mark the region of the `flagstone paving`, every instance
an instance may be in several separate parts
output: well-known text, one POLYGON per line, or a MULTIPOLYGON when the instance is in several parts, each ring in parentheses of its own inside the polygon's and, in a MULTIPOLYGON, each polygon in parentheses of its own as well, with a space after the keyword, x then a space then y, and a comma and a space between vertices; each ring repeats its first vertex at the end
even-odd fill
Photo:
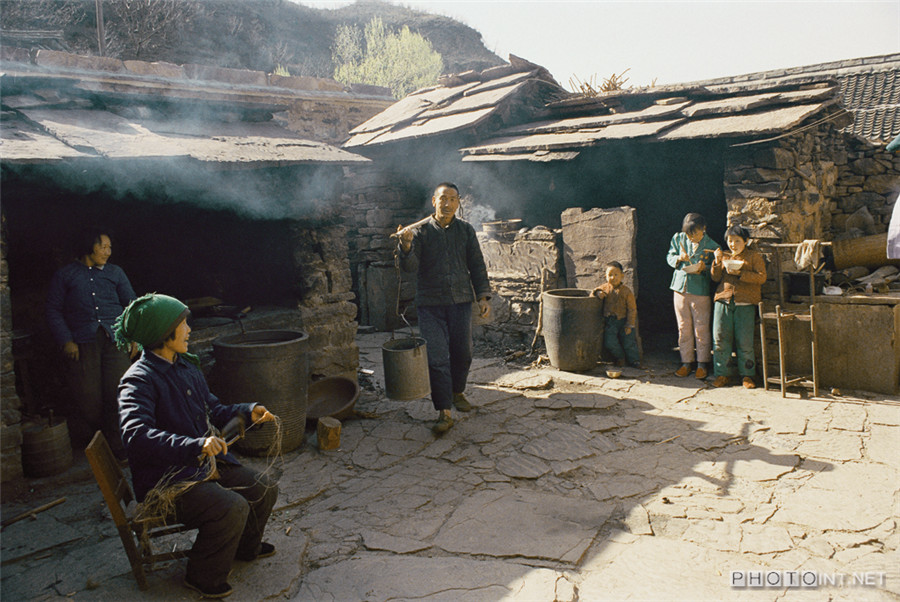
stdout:
MULTIPOLYGON (((254 563, 235 563, 232 600, 557 600, 562 602, 609 599, 696 600, 899 600, 900 592, 900 398, 860 393, 810 399, 740 388, 712 389, 693 379, 674 378, 675 358, 649 359, 646 372, 626 368, 621 379, 607 379, 602 369, 585 375, 507 363, 497 358, 477 358, 467 394, 475 410, 456 415, 456 426, 438 438, 428 428, 436 414, 427 401, 397 402, 384 397, 380 350, 386 334, 359 336, 363 384, 369 383, 356 407, 362 416, 343 422, 340 450, 319 452, 312 434, 304 448, 275 461, 251 457, 247 463, 280 474, 280 497, 266 534, 279 553, 254 563), (768 579, 762 587, 731 586, 742 575, 753 585, 768 579)), ((69 478, 35 480, 31 496, 3 507, 4 518, 64 495, 67 502, 2 530, 2 597, 11 600, 192 600, 197 596, 182 587, 183 561, 164 563, 150 574, 150 590, 138 591, 114 528, 82 459, 69 478)))

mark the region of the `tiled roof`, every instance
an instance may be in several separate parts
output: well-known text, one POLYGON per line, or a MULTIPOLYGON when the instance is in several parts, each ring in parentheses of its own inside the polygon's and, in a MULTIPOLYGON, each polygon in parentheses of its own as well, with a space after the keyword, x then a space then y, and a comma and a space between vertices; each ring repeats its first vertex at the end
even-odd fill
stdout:
POLYGON ((699 85, 707 85, 763 83, 768 85, 774 82, 819 81, 830 79, 837 81, 840 87, 843 105, 854 117, 854 122, 843 130, 874 141, 887 143, 900 134, 900 53, 824 63, 792 68, 760 72, 692 83, 699 85))
POLYGON ((900 134, 900 53, 648 88, 630 88, 589 97, 568 93, 547 80, 541 67, 522 61, 480 73, 470 72, 449 78, 436 87, 415 92, 351 131, 344 148, 364 149, 431 136, 467 131, 472 142, 461 150, 465 161, 525 159, 535 161, 570 158, 578 149, 625 138, 656 140, 749 137, 783 134, 816 119, 828 119, 844 130, 884 144, 900 134), (558 98, 541 106, 528 84, 538 81, 555 86, 558 98), (529 110, 510 111, 508 107, 525 102, 529 110), (513 123, 495 117, 513 114, 513 123))
MULTIPOLYGON (((550 79, 543 68, 520 59, 504 67, 480 73, 468 73, 448 79, 436 87, 415 92, 351 131, 344 148, 363 150, 440 135, 465 133, 465 137, 456 136, 455 144, 464 138, 463 161, 570 159, 581 148, 600 145, 624 139, 641 139, 648 141, 713 138, 756 138, 788 132, 814 119, 829 119, 842 126, 851 123, 852 116, 840 108, 841 90, 833 77, 817 76, 803 79, 749 78, 620 90, 589 97, 566 92, 550 79)), ((881 123, 875 115, 872 124, 881 123)))
POLYGON ((887 142, 900 134, 900 72, 900 64, 896 68, 884 71, 850 74, 838 78, 841 88, 843 103, 854 115, 854 123, 846 129, 865 138, 887 142))
MULTIPOLYGON (((812 118, 839 118, 843 112, 827 111, 837 103, 837 86, 832 82, 812 85, 802 84, 793 89, 780 86, 774 89, 755 88, 741 92, 718 92, 713 88, 669 90, 672 95, 655 98, 647 94, 624 95, 606 98, 622 101, 620 107, 632 109, 613 113, 561 118, 523 124, 501 130, 476 145, 460 149, 464 161, 482 161, 505 160, 511 157, 533 161, 543 161, 547 152, 573 151, 623 139, 642 139, 646 141, 662 141, 713 138, 756 138, 784 133, 800 126, 812 118)), ((566 102, 560 102, 555 108, 566 108, 566 102)))
POLYGON ((342 147, 354 149, 371 148, 402 141, 406 142, 429 136, 462 131, 472 131, 487 122, 501 120, 504 113, 523 111, 511 111, 510 107, 525 100, 535 112, 541 108, 548 100, 568 96, 567 92, 558 85, 544 68, 510 54, 510 64, 492 68, 479 72, 471 71, 456 75, 443 77, 437 86, 416 91, 352 130, 350 138, 342 147))

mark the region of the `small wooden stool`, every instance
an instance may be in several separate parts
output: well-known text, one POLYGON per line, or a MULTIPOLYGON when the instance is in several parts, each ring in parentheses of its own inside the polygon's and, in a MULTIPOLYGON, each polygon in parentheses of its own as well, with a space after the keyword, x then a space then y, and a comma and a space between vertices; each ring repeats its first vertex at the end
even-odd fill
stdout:
POLYGON ((323 417, 318 419, 317 432, 318 446, 320 450, 333 450, 340 448, 340 442, 341 422, 333 417, 323 417))

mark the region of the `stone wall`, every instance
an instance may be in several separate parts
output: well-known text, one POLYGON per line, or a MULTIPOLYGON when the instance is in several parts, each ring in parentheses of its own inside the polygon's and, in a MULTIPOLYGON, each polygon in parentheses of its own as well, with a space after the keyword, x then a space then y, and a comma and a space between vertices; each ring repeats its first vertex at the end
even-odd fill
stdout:
POLYGON ((327 376, 344 376, 355 379, 359 365, 359 349, 355 341, 357 326, 356 318, 357 310, 351 285, 346 228, 339 225, 325 225, 314 228, 300 222, 290 225, 296 273, 284 275, 295 279, 298 293, 297 307, 293 309, 271 307, 255 308, 239 323, 227 323, 194 330, 191 336, 191 352, 198 353, 207 372, 214 359, 212 343, 216 338, 260 330, 297 330, 308 334, 307 351, 310 379, 315 380, 327 376))
POLYGON ((355 379, 359 363, 359 350, 355 340, 357 325, 356 319, 357 309, 353 302, 354 295, 352 288, 347 230, 343 225, 325 225, 317 227, 295 224, 292 228, 292 238, 295 242, 294 255, 300 293, 299 307, 303 329, 309 336, 309 364, 311 379, 323 376, 344 375, 355 379))
POLYGON ((476 317, 476 336, 496 345, 514 349, 531 346, 538 323, 541 288, 548 290, 564 287, 562 244, 560 231, 540 226, 508 235, 490 236, 482 232, 478 235, 493 290, 491 319, 483 322, 476 317))
POLYGON ((798 242, 810 238, 823 238, 831 229, 831 202, 834 197, 838 171, 833 154, 827 149, 819 130, 810 130, 771 142, 732 148, 726 155, 724 179, 725 196, 728 207, 728 224, 741 224, 750 229, 753 238, 771 238, 786 242, 798 242))
POLYGON ((838 173, 835 188, 835 196, 830 207, 832 215, 831 234, 833 240, 887 232, 894 204, 900 192, 900 154, 886 153, 883 145, 875 145, 863 139, 848 135, 837 135, 831 141, 838 173))
POLYGON ((330 99, 298 100, 292 103, 283 115, 284 126, 304 138, 339 146, 347 139, 347 132, 386 109, 392 101, 360 99, 344 100, 340 98, 328 98, 330 99))
MULTIPOLYGON (((833 125, 827 124, 767 143, 732 148, 726 157, 724 179, 729 224, 737 223, 749 228, 753 237, 791 243, 813 238, 829 241, 881 233, 887 230, 893 205, 900 190, 900 156, 892 156, 884 151, 884 145, 877 145, 850 134, 842 133, 833 125)), ((791 253, 786 251, 783 256, 788 270, 792 268, 791 253)))
POLYGON ((8 284, 8 266, 6 258, 5 221, 0 226, 0 451, 0 489, 12 491, 18 489, 13 483, 21 481, 23 474, 21 459, 21 432, 20 425, 22 414, 22 403, 16 391, 16 379, 12 346, 12 337, 10 291, 8 284))
POLYGON ((389 171, 373 166, 356 166, 346 168, 342 200, 344 211, 343 219, 347 229, 350 268, 354 277, 354 285, 358 295, 359 323, 372 326, 381 331, 399 328, 403 323, 397 313, 399 289, 401 312, 407 310, 408 317, 414 315, 410 306, 415 293, 415 275, 403 274, 398 288, 398 272, 394 260, 395 240, 389 237, 401 225, 407 225, 421 218, 424 210, 422 200, 403 184, 404 180, 389 171))

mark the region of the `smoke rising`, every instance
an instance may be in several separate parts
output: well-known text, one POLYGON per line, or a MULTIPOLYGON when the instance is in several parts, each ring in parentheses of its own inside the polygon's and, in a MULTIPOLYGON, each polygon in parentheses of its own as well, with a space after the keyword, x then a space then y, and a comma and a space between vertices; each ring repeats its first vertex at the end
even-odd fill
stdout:
POLYGON ((73 161, 56 165, 29 166, 4 164, 4 177, 14 176, 52 184, 59 188, 61 194, 69 193, 81 196, 100 195, 115 200, 156 204, 188 205, 195 208, 228 212, 250 219, 266 220, 324 218, 339 209, 337 202, 340 197, 342 168, 332 165, 296 166, 256 169, 230 164, 211 164, 180 158, 130 160, 98 158, 73 161))

